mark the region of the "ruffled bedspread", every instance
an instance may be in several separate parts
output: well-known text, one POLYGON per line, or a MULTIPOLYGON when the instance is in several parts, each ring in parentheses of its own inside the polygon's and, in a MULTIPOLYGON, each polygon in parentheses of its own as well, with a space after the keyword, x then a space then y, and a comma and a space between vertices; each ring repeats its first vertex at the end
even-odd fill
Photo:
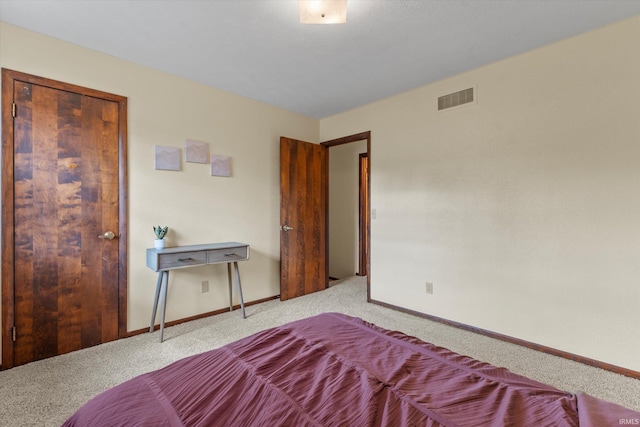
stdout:
POLYGON ((65 422, 64 426, 307 426, 554 426, 609 426, 640 419, 640 413, 582 394, 574 395, 428 343, 402 333, 383 329, 360 319, 336 313, 326 313, 258 333, 220 348, 180 360, 162 369, 136 377, 93 398, 65 422))

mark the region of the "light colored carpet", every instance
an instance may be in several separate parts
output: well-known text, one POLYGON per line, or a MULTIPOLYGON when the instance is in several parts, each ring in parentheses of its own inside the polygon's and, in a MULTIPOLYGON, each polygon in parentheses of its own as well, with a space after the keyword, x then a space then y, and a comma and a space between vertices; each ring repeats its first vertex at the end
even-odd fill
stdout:
POLYGON ((333 283, 328 290, 283 302, 275 300, 247 307, 247 319, 243 320, 236 311, 186 323, 165 329, 165 342, 158 343, 158 333, 144 334, 21 366, 0 372, 0 426, 58 426, 79 407, 96 394, 140 374, 157 369, 184 357, 216 348, 264 329, 325 312, 334 311, 362 318, 384 328, 398 330, 443 347, 510 370, 569 392, 585 392, 599 398, 611 401, 636 410, 640 410, 640 380, 634 379, 441 324, 372 304, 366 303, 366 278, 355 277, 333 283))

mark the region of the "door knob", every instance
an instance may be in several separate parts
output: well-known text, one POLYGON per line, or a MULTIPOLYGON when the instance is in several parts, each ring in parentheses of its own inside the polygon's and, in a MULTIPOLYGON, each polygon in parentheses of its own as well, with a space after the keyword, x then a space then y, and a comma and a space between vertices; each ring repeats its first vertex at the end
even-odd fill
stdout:
POLYGON ((283 225, 281 228, 282 230, 286 232, 287 231, 293 230, 293 227, 291 227, 287 225, 283 225))
POLYGON ((108 240, 113 240, 116 236, 114 232, 110 231, 107 231, 103 234, 98 236, 98 238, 108 240))

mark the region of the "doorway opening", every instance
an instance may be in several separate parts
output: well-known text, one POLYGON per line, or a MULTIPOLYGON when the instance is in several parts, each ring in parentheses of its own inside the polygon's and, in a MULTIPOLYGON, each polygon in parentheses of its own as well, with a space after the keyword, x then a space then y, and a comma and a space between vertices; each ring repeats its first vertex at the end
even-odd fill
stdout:
POLYGON ((371 131, 356 134, 320 143, 329 149, 329 243, 329 277, 334 278, 343 278, 355 275, 367 277, 367 296, 369 300, 370 268, 370 175, 371 131))

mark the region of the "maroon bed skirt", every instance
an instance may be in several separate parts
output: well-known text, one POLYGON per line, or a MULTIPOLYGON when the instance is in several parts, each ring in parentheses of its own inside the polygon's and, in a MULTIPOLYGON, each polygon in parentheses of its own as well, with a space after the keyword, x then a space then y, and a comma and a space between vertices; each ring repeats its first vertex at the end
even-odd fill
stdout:
POLYGON ((603 427, 640 419, 640 413, 584 394, 574 395, 428 343, 399 332, 385 330, 363 320, 336 313, 327 313, 260 332, 220 348, 180 360, 162 369, 136 377, 93 398, 65 422, 64 426, 345 426, 584 426, 603 427))

